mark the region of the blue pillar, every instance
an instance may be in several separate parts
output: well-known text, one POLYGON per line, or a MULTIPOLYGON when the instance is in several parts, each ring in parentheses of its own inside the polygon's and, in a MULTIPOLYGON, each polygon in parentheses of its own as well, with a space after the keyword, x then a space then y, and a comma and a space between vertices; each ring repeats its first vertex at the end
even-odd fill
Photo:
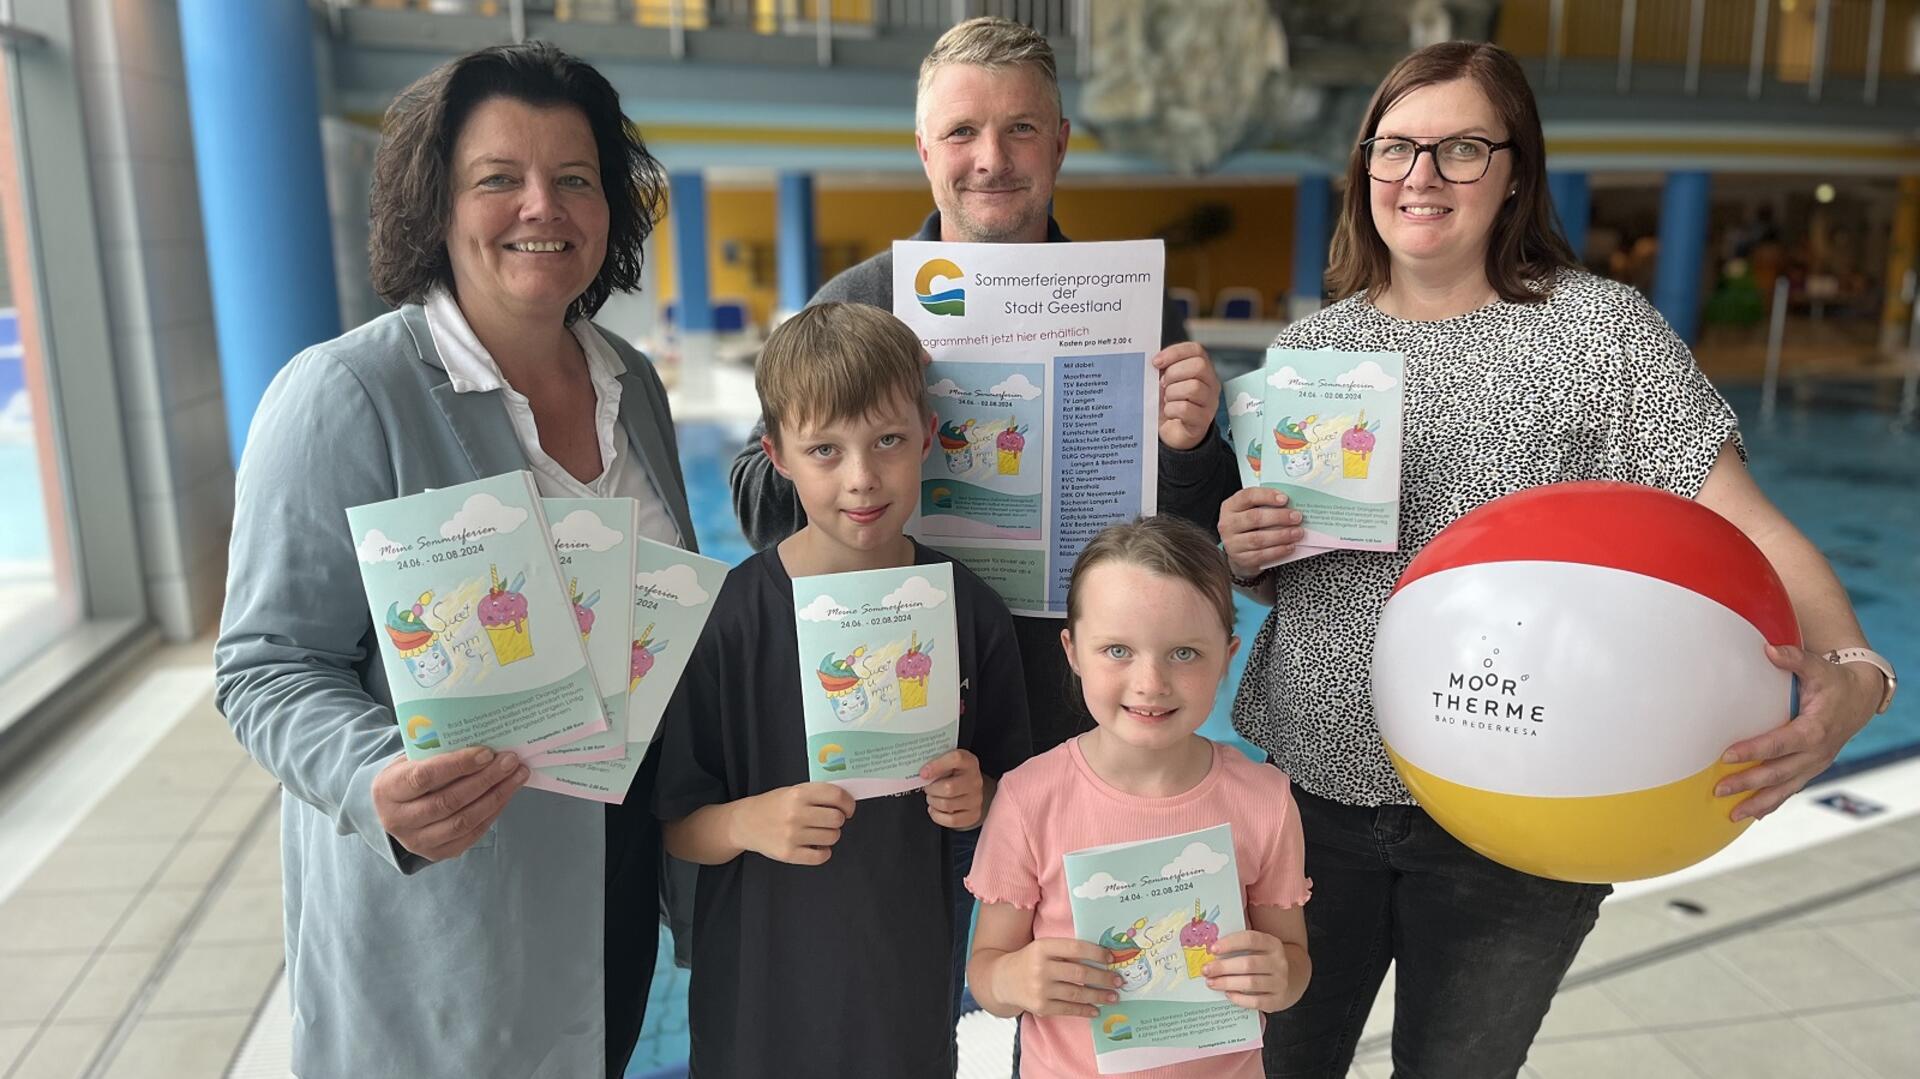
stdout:
POLYGON ((237 463, 254 410, 273 376, 298 350, 340 334, 340 321, 320 133, 311 14, 304 0, 187 0, 179 4, 180 30, 205 243, 231 449, 237 463))
POLYGON ((701 173, 671 173, 670 178, 669 210, 672 216, 678 308, 678 328, 681 333, 712 333, 715 328, 710 292, 706 195, 701 173))
POLYGON ((1658 232, 1658 251, 1652 301, 1674 330, 1690 346, 1696 340, 1700 310, 1700 292, 1707 235, 1712 175, 1701 170, 1668 173, 1663 191, 1658 232))
POLYGON ((1297 319, 1319 309, 1323 294, 1330 236, 1332 195, 1329 177, 1323 174, 1302 175, 1298 179, 1296 187, 1292 281, 1288 306, 1290 318, 1297 319))
POLYGON ((1562 231, 1571 247, 1576 259, 1584 259, 1592 213, 1588 173, 1555 171, 1548 174, 1548 184, 1551 198, 1562 231))
POLYGON ((785 313, 796 312, 805 306, 818 286, 815 234, 814 182, 811 173, 783 172, 778 176, 777 199, 777 265, 779 292, 778 311, 785 313))

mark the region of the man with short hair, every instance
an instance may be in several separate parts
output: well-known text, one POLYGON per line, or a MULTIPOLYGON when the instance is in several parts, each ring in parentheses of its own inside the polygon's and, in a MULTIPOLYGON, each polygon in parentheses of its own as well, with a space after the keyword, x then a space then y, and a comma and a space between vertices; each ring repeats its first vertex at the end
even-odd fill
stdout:
MULTIPOLYGON (((1003 243, 1063 242, 1067 239, 1049 213, 1055 181, 1066 154, 1071 124, 1062 114, 1054 54, 1045 38, 1026 26, 993 16, 959 23, 940 38, 921 65, 916 102, 916 143, 937 209, 926 220, 914 240, 1003 243)), ((1158 508, 1215 533, 1220 503, 1240 487, 1232 451, 1215 429, 1221 387, 1204 347, 1187 340, 1184 319, 1169 301, 1163 317, 1162 350, 1152 358, 1161 386, 1158 508)), ((1077 698, 1059 640, 1059 619, 1015 616, 1015 627, 1025 671, 1035 753, 1045 752, 1086 727, 1085 707, 1077 698)), ((759 444, 759 429, 732 464, 730 482, 737 514, 750 544, 759 550, 795 532, 805 522, 791 484, 777 474, 759 444)), ((861 302, 893 310, 893 254, 888 249, 833 277, 809 302, 861 302)))

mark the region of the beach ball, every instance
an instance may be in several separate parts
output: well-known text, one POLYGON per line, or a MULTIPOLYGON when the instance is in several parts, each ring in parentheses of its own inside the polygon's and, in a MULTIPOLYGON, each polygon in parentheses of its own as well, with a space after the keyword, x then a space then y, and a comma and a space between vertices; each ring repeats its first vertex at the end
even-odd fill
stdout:
POLYGON ((1420 805, 1455 838, 1496 862, 1534 875, 1577 882, 1617 882, 1666 874, 1701 860, 1731 842, 1748 823, 1728 819, 1739 797, 1715 798, 1717 780, 1740 767, 1719 763, 1727 746, 1780 725, 1791 717, 1792 677, 1766 661, 1764 644, 1799 645, 1798 629, 1786 591, 1762 553, 1731 523, 1695 502, 1652 488, 1613 482, 1574 482, 1536 488, 1497 499, 1461 517, 1426 546, 1404 571, 1382 613, 1373 657, 1372 692, 1379 728, 1392 763, 1420 805))

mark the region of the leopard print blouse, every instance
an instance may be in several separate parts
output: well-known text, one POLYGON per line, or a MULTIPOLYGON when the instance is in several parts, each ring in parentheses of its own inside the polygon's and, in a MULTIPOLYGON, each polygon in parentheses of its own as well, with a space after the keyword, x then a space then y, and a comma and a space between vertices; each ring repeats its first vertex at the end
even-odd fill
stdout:
POLYGON ((1314 794, 1352 805, 1412 804, 1382 747, 1372 709, 1368 674, 1377 621, 1394 584, 1415 554, 1447 525, 1482 504, 1512 492, 1561 481, 1601 479, 1635 482, 1694 498, 1728 439, 1741 452, 1735 415, 1658 312, 1632 287, 1568 269, 1538 286, 1550 296, 1540 304, 1493 303, 1464 315, 1436 322, 1409 322, 1385 314, 1355 295, 1288 327, 1274 343, 1277 347, 1392 351, 1405 355, 1404 444, 1398 552, 1335 551, 1276 568, 1277 601, 1257 633, 1232 709, 1234 728, 1314 794))

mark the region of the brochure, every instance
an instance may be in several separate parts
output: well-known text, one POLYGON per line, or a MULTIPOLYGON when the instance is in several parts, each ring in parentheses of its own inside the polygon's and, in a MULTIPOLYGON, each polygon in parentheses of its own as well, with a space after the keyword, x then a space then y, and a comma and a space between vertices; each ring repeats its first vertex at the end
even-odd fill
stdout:
POLYGON ((1397 550, 1403 430, 1403 357, 1397 353, 1273 348, 1267 352, 1261 422, 1268 436, 1262 446, 1261 485, 1283 491, 1304 517, 1307 546, 1378 551, 1397 550))
POLYGON ((797 578, 793 581, 796 625, 810 780, 837 783, 858 798, 895 794, 924 786, 918 772, 926 763, 957 746, 960 693, 952 565, 943 563, 797 578))
POLYGON ((605 731, 608 725, 531 475, 516 472, 346 510, 381 658, 407 754, 414 760, 479 744, 528 756, 605 731))
POLYGON ((1229 824, 1159 839, 1091 848, 1063 856, 1076 937, 1110 950, 1110 969, 1122 979, 1118 1003, 1099 1006, 1099 1014, 1089 1022, 1099 1074, 1129 1072, 1262 1048, 1260 1016, 1207 987, 1201 969, 1214 957, 1208 949, 1216 940, 1246 929, 1241 888, 1229 824))

